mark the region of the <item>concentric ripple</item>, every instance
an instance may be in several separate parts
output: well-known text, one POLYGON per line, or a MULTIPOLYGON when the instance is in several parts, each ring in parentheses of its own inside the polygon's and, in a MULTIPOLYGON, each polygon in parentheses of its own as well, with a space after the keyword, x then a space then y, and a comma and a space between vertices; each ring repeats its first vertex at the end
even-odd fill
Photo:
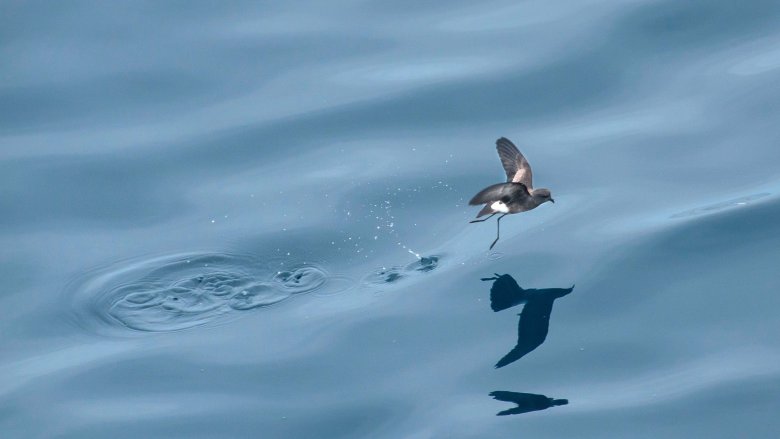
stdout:
POLYGON ((325 269, 313 264, 302 264, 287 271, 275 272, 262 262, 250 256, 223 254, 181 254, 132 262, 100 272, 74 287, 75 308, 79 322, 98 326, 97 330, 109 328, 128 328, 140 331, 161 332, 184 329, 204 324, 239 312, 273 305, 294 296, 326 288, 332 283, 334 288, 344 289, 344 279, 330 276, 325 269))
POLYGON ((435 270, 439 264, 440 256, 433 256, 423 257, 416 261, 404 266, 396 266, 388 268, 384 268, 377 270, 370 274, 365 278, 365 282, 369 284, 378 285, 391 284, 407 278, 416 274, 428 272, 435 270))
POLYGON ((318 267, 312 266, 303 266, 290 271, 278 272, 273 279, 277 287, 291 294, 296 294, 313 290, 318 288, 325 284, 328 279, 328 275, 318 267))

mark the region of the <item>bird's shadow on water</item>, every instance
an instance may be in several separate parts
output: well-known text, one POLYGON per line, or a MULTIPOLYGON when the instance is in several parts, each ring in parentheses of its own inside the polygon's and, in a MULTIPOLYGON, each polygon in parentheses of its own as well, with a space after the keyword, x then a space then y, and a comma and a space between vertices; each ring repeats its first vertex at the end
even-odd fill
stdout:
MULTIPOLYGON (((550 318, 554 301, 571 293, 574 288, 574 284, 569 288, 524 289, 508 274, 500 275, 495 273, 495 277, 481 279, 485 281, 493 281, 490 292, 490 300, 491 308, 495 313, 524 303, 518 325, 518 339, 514 348, 497 362, 494 368, 501 368, 520 359, 540 346, 545 340, 548 334, 550 318)), ((515 403, 517 407, 499 412, 499 416, 514 414, 518 414, 547 409, 553 406, 568 404, 568 400, 550 398, 544 395, 504 391, 495 391, 489 394, 495 399, 515 403)))
POLYGON ((497 413, 497 416, 501 416, 519 414, 543 410, 555 406, 565 405, 569 403, 567 399, 556 399, 545 396, 545 395, 507 391, 494 391, 489 394, 496 400, 515 403, 516 407, 510 408, 497 413))

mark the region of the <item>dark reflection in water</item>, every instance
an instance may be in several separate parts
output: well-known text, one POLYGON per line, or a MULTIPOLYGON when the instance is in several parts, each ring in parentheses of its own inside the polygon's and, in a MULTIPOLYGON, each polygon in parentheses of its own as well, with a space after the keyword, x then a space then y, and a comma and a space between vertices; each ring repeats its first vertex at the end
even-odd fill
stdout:
POLYGON ((373 285, 378 285, 391 284, 408 277, 435 270, 439 266, 440 256, 433 255, 431 256, 423 256, 418 260, 404 266, 396 266, 388 268, 383 268, 368 275, 365 279, 366 283, 373 285))
MULTIPOLYGON (((494 367, 499 368, 518 360, 538 347, 545 341, 548 332, 550 316, 554 300, 572 292, 574 288, 524 289, 508 274, 502 275, 496 273, 494 277, 480 279, 484 281, 493 281, 490 297, 491 309, 496 312, 521 304, 525 304, 520 316, 518 328, 518 340, 516 346, 497 363, 494 367)), ((489 394, 497 400, 515 403, 517 406, 500 412, 496 416, 501 416, 519 414, 547 409, 551 407, 569 404, 567 399, 554 399, 544 395, 509 391, 494 391, 489 394)))
POLYGON ((518 406, 497 413, 497 416, 501 416, 519 414, 548 409, 551 407, 569 404, 567 399, 556 399, 548 397, 544 395, 527 393, 504 391, 494 391, 489 394, 496 400, 515 403, 518 406))
POLYGON ((544 342, 548 333, 550 316, 555 299, 565 296, 573 291, 574 286, 564 289, 559 288, 541 289, 522 289, 510 275, 496 275, 496 277, 481 279, 485 281, 493 280, 494 282, 491 288, 491 308, 496 312, 520 304, 525 303, 518 325, 518 340, 516 345, 511 351, 498 361, 495 367, 500 368, 518 360, 538 347, 544 342))

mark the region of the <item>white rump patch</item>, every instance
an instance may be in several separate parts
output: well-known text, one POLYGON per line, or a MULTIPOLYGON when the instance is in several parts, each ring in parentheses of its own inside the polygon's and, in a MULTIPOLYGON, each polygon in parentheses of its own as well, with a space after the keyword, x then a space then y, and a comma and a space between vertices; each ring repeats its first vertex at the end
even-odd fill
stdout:
POLYGON ((509 211, 507 205, 500 201, 493 202, 490 207, 493 211, 503 213, 508 213, 509 211))

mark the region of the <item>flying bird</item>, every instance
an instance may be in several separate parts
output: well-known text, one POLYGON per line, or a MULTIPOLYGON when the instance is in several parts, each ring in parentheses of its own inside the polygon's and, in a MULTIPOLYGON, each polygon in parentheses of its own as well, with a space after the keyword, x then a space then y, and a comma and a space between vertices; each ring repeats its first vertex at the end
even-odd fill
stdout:
POLYGON ((564 405, 568 404, 568 399, 558 399, 550 398, 544 395, 517 392, 503 391, 495 391, 488 394, 496 400, 515 403, 518 406, 497 413, 497 416, 501 416, 519 414, 535 411, 544 410, 554 406, 564 405))
POLYGON ((507 176, 507 182, 495 184, 487 187, 479 192, 469 201, 470 205, 485 205, 477 214, 477 218, 490 214, 487 218, 470 221, 470 223, 482 222, 501 212, 497 220, 497 237, 490 246, 491 250, 499 239, 500 229, 500 220, 507 215, 531 210, 548 201, 555 203, 549 190, 545 188, 534 189, 532 181, 532 170, 527 160, 512 142, 503 136, 496 141, 497 152, 507 176))

